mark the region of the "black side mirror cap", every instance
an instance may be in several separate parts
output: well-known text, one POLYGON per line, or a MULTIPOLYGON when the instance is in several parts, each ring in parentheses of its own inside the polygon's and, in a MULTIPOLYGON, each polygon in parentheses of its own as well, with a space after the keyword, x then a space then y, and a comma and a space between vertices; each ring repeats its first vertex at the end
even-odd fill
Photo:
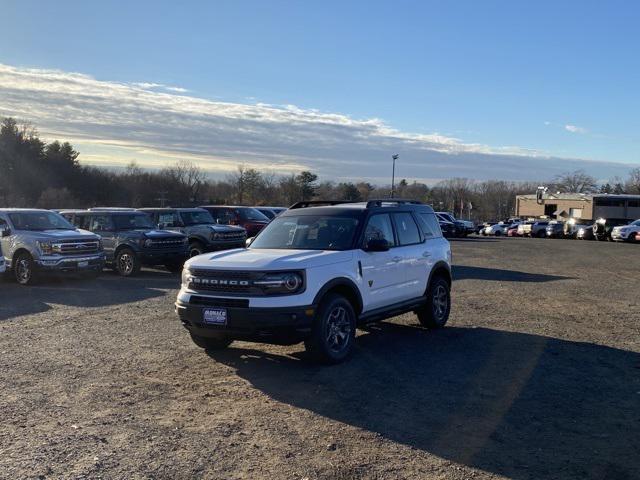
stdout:
POLYGON ((370 239, 365 246, 363 250, 367 252, 384 252, 389 250, 390 248, 389 242, 385 239, 370 239))

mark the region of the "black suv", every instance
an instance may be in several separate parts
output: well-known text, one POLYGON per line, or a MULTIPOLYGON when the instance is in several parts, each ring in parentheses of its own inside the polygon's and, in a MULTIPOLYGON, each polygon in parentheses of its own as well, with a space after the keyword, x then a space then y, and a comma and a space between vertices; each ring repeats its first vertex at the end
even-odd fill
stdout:
POLYGON ((593 224, 593 238, 600 241, 607 240, 611 241, 611 234, 614 227, 618 226, 627 225, 631 221, 627 219, 613 218, 598 218, 593 224))
POLYGON ((190 257, 202 254, 206 252, 240 248, 244 248, 247 236, 244 228, 238 226, 217 224, 209 212, 200 208, 143 208, 139 210, 151 215, 153 221, 159 228, 179 232, 188 236, 190 257))
POLYGON ((68 210, 60 212, 64 217, 78 227, 100 235, 104 246, 107 265, 113 268, 122 276, 131 276, 137 274, 142 266, 152 266, 163 265, 170 271, 174 273, 180 272, 184 262, 188 257, 188 241, 186 236, 180 233, 169 231, 157 230, 150 216, 145 213, 131 209, 91 209, 87 210, 68 210))

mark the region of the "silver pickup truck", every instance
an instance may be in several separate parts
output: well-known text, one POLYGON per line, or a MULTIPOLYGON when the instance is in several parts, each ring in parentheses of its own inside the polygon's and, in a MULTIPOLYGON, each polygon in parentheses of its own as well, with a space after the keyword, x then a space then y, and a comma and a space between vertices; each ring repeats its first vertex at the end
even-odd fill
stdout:
POLYGON ((18 284, 27 285, 34 283, 42 272, 76 272, 97 275, 104 268, 105 256, 100 237, 90 232, 77 229, 56 212, 46 210, 26 209, 0 209, 0 247, 2 268, 11 271, 18 284))

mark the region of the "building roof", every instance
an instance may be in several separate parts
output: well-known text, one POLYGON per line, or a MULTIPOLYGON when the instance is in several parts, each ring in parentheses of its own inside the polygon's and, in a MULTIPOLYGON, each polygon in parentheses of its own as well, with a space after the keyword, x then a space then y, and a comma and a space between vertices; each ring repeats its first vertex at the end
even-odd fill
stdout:
MULTIPOLYGON (((592 194, 565 193, 564 193, 546 193, 543 197, 544 200, 564 200, 587 201, 591 201, 594 195, 592 194)), ((535 201, 537 197, 536 194, 528 194, 524 195, 517 195, 516 198, 535 201)))

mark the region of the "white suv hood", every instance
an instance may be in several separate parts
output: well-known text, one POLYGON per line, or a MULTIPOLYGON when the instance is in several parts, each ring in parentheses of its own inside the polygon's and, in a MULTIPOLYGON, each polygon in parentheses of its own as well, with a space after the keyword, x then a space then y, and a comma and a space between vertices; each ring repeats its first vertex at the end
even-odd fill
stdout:
POLYGON ((300 269, 311 268, 349 261, 354 257, 352 251, 289 250, 285 249, 236 249, 205 254, 194 257, 185 263, 185 268, 197 269, 251 270, 256 271, 300 269))

